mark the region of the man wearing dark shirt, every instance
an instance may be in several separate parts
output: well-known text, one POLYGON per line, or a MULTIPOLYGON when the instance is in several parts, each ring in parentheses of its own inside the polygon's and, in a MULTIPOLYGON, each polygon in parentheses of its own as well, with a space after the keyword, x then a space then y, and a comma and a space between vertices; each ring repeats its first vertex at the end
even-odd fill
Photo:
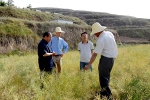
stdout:
POLYGON ((39 67, 40 71, 44 71, 49 73, 50 71, 51 73, 53 66, 54 68, 54 62, 53 64, 52 56, 56 54, 55 53, 51 51, 49 46, 48 45, 48 44, 50 41, 52 37, 52 34, 49 32, 45 32, 43 35, 43 39, 39 42, 38 47, 38 59, 39 67))

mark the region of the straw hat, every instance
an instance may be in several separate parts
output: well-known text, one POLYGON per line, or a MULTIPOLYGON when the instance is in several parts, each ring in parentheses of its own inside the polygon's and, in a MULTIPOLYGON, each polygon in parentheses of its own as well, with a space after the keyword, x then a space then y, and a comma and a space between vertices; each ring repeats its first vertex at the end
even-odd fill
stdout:
POLYGON ((61 30, 61 27, 57 27, 56 26, 55 31, 54 33, 58 32, 65 33, 65 32, 61 30))
POLYGON ((91 36, 95 34, 96 33, 100 32, 107 28, 108 27, 102 26, 97 22, 93 24, 92 27, 92 32, 90 34, 91 36))

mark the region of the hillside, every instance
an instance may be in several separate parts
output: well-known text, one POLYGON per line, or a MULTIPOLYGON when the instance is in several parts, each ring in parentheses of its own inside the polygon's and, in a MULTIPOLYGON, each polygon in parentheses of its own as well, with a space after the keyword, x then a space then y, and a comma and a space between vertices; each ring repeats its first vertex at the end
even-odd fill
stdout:
MULTIPOLYGON (((56 27, 60 26, 65 32, 65 34, 61 36, 66 40, 69 45, 69 49, 77 49, 77 44, 81 41, 80 37, 80 33, 84 32, 82 31, 87 31, 89 34, 91 31, 91 26, 95 21, 99 22, 103 25, 108 27, 108 30, 110 30, 114 33, 117 43, 120 43, 118 35, 119 37, 120 35, 121 42, 126 43, 149 43, 150 37, 150 20, 148 19, 138 19, 133 17, 125 16, 114 15, 106 13, 93 12, 83 11, 76 11, 67 9, 47 8, 36 8, 28 9, 26 8, 24 9, 12 7, 0 7, 0 53, 7 53, 13 51, 25 51, 33 49, 37 50, 37 45, 40 40, 42 37, 43 32, 47 31, 54 32, 56 27), (54 22, 55 20, 59 20, 72 22, 72 24, 54 22)), ((89 36, 89 39, 95 43, 95 41, 94 37, 89 36)))
POLYGON ((0 17, 14 17, 12 18, 22 19, 36 21, 48 21, 57 20, 58 18, 61 19, 71 21, 75 23, 75 24, 82 25, 87 25, 85 22, 76 17, 65 16, 60 14, 49 13, 43 12, 37 11, 39 10, 35 11, 36 10, 32 9, 31 10, 26 8, 24 9, 12 7, 0 7, 0 17))
POLYGON ((77 17, 85 21, 88 25, 92 25, 95 22, 99 22, 102 24, 100 25, 108 26, 106 27, 114 29, 118 31, 119 36, 125 37, 129 37, 131 39, 127 40, 125 39, 127 38, 121 38, 123 42, 145 42, 143 41, 148 42, 146 41, 150 40, 150 19, 145 19, 137 18, 129 16, 125 16, 112 14, 106 13, 95 12, 85 11, 80 11, 67 9, 53 8, 34 8, 36 9, 40 9, 42 11, 48 11, 52 13, 59 13, 65 15, 77 17), (141 39, 142 37, 142 41, 141 39))
POLYGON ((37 45, 40 40, 42 37, 43 32, 47 31, 54 32, 56 27, 60 26, 65 32, 65 33, 67 33, 62 36, 68 43, 70 47, 70 49, 76 49, 77 44, 80 40, 80 33, 84 31, 90 31, 91 29, 84 21, 76 17, 72 17, 59 14, 49 13, 44 12, 36 11, 33 9, 31 10, 27 9, 23 9, 12 7, 0 7, 0 53, 7 53, 16 50, 22 51, 26 51, 32 49, 37 49, 37 45), (58 18, 62 20, 65 20, 73 22, 73 24, 66 24, 54 22, 51 22, 51 21, 59 19, 58 18))

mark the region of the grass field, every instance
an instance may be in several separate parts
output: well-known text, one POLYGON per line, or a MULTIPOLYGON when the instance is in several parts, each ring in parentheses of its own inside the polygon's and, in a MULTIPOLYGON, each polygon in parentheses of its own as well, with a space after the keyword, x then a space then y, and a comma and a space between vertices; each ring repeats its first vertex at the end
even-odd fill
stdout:
MULTIPOLYGON (((0 55, 0 100, 96 100, 100 97, 96 95, 96 91, 99 91, 100 89, 98 77, 98 72, 97 67, 100 56, 98 56, 96 60, 93 64, 93 71, 79 72, 79 55, 78 51, 68 51, 63 58, 63 65, 62 72, 59 76, 53 75, 55 74, 50 75, 46 75, 45 78, 40 79, 40 75, 38 67, 37 58, 37 54, 33 53, 29 53, 22 55, 10 55, 8 56, 4 55, 0 55), (40 86, 43 81, 44 87, 41 91, 40 86)), ((111 74, 110 88, 111 88, 113 95, 116 100, 148 100, 150 97, 150 77, 149 79, 150 73, 150 45, 130 45, 126 46, 119 46, 119 54, 116 60, 113 68, 111 74)))

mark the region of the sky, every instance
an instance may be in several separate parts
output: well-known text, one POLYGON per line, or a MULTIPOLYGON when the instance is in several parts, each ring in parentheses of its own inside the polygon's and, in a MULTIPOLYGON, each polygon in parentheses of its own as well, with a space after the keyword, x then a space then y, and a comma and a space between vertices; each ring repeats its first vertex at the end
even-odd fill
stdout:
MULTIPOLYGON (((12 0, 14 1, 14 5, 21 8, 26 7, 30 4, 31 4, 32 8, 41 7, 52 7, 69 9, 76 10, 94 11, 95 12, 104 12, 112 14, 123 15, 131 16, 139 18, 145 18, 150 19, 150 0, 12 0)), ((8 0, 4 0, 2 1, 6 1, 8 0)))

